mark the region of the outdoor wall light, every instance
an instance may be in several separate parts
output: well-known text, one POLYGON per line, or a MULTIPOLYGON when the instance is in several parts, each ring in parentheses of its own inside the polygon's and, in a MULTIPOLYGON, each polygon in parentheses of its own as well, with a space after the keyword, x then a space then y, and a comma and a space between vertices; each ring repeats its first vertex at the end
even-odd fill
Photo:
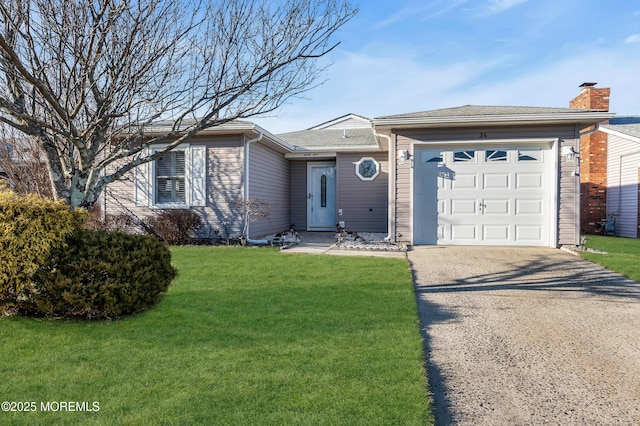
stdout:
POLYGON ((411 155, 408 150, 399 150, 397 156, 398 160, 400 164, 405 164, 407 160, 411 157, 411 155))
POLYGON ((575 157, 579 157, 579 153, 575 151, 574 147, 570 146, 563 146, 561 150, 561 154, 566 162, 573 162, 575 157))

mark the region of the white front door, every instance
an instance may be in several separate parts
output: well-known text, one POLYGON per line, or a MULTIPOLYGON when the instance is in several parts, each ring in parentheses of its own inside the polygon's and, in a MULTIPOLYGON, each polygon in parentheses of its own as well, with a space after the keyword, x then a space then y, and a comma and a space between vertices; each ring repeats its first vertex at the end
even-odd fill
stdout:
POLYGON ((336 178, 335 163, 323 162, 319 163, 308 163, 307 170, 307 231, 328 231, 336 229, 336 178))
POLYGON ((414 162, 414 244, 520 245, 545 246, 550 244, 551 216, 551 198, 554 194, 552 174, 554 158, 549 145, 525 145, 521 146, 487 146, 429 148, 417 148, 414 162))

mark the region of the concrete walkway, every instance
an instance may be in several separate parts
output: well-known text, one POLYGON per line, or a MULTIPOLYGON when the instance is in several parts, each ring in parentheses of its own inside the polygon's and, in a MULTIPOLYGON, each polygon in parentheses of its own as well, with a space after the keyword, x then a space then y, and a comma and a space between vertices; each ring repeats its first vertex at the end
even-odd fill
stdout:
POLYGON ((586 425, 640 425, 640 284, 562 251, 547 248, 457 247, 428 246, 416 248, 408 253, 414 276, 418 306, 427 353, 428 371, 438 425, 527 425, 531 424, 586 425))

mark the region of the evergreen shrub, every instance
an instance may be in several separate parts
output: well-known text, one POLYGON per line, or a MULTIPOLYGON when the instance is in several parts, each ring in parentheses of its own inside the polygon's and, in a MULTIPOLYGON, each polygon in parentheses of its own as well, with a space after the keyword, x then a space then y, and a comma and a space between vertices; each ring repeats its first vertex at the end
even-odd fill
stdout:
POLYGON ((26 309, 30 314, 63 317, 113 319, 143 311, 158 302, 170 285, 177 273, 171 262, 171 254, 165 245, 152 236, 135 235, 99 230, 85 230, 77 231, 67 239, 67 247, 54 250, 48 262, 34 275, 33 284, 26 309))
POLYGON ((35 195, 19 195, 11 191, 0 191, 0 313, 14 310, 25 297, 25 290, 29 287, 32 276, 49 257, 52 251, 63 249, 65 244, 65 238, 81 228, 87 214, 84 210, 71 211, 68 205, 62 201, 41 198, 35 195))

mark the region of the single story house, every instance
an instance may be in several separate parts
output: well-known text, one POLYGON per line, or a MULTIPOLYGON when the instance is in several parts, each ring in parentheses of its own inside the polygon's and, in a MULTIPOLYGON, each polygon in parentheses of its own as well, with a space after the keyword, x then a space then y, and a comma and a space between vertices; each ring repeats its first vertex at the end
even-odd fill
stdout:
POLYGON ((607 136, 606 171, 607 175, 606 206, 607 216, 613 219, 614 225, 613 233, 617 236, 635 238, 640 238, 640 117, 616 117, 610 119, 608 123, 600 126, 599 130, 607 136))
POLYGON ((239 121, 206 130, 161 159, 141 166, 123 180, 110 185, 104 197, 104 207, 108 215, 126 210, 142 218, 161 208, 190 208, 202 215, 205 224, 200 236, 239 236, 245 220, 238 202, 254 199, 268 202, 272 207, 270 214, 249 224, 249 237, 253 239, 288 229, 293 224, 298 230, 331 231, 339 224, 352 231, 388 233, 390 240, 412 244, 519 245, 555 247, 579 242, 579 175, 577 155, 581 130, 613 117, 611 113, 588 109, 480 106, 462 107, 380 117, 372 120, 352 113, 303 131, 274 135, 251 122, 239 121))

